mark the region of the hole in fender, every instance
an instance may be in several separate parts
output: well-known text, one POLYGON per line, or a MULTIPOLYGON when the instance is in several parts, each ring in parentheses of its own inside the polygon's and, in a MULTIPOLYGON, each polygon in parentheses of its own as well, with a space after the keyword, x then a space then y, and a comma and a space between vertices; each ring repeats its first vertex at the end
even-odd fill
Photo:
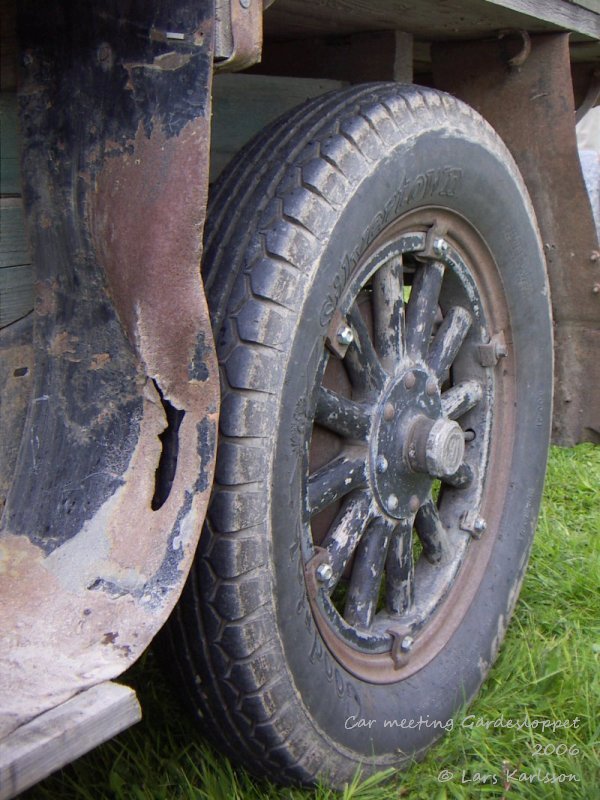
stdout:
POLYGON ((169 497, 174 479, 177 465, 179 445, 179 429, 186 411, 175 408, 164 396, 157 382, 153 381, 159 395, 166 415, 167 427, 158 435, 162 445, 162 450, 155 474, 155 489, 150 508, 155 511, 160 509, 169 497))

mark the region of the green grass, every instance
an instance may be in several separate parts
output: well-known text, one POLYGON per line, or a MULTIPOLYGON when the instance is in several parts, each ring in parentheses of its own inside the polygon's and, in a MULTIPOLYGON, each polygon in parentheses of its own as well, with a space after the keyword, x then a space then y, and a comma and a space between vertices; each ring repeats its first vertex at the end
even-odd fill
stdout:
POLYGON ((600 796, 600 494, 600 447, 582 445, 568 451, 553 448, 535 545, 518 606, 496 664, 475 703, 456 717, 454 728, 426 757, 403 773, 351 784, 340 796, 328 789, 304 790, 283 789, 234 770, 224 758, 196 739, 194 728, 161 676, 150 652, 123 679, 136 688, 144 709, 144 721, 35 787, 24 796, 30 800, 65 798, 131 800, 242 800, 354 798, 364 800, 442 800, 470 798, 571 798, 590 800, 600 796), (467 714, 484 721, 512 720, 521 724, 523 729, 468 727, 467 714), (536 720, 578 722, 570 728, 545 731, 525 725, 536 720), (575 775, 577 782, 540 783, 536 776, 549 781, 563 775, 575 775), (445 782, 438 780, 443 769, 453 776, 445 782))

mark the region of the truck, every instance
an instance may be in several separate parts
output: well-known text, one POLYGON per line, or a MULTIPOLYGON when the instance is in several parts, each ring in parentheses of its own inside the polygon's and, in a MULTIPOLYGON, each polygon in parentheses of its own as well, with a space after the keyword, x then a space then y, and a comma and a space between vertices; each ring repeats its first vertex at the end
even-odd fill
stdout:
POLYGON ((480 687, 493 663, 519 593, 536 524, 549 445, 600 440, 600 248, 577 154, 575 123, 599 99, 600 3, 596 0, 158 0, 2 1, 3 229, 1 363, 0 795, 6 799, 138 720, 135 692, 115 682, 159 634, 168 668, 200 726, 234 760, 281 782, 342 784, 361 769, 365 775, 418 758, 480 687), (345 722, 378 717, 431 720, 432 725, 362 730, 345 722))

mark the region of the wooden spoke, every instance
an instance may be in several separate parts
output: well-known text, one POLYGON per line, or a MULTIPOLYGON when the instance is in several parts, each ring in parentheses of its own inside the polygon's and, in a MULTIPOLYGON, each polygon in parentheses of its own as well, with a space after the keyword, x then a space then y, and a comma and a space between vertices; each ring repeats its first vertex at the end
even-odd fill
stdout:
POLYGON ((460 417, 476 405, 481 400, 483 393, 481 385, 476 380, 468 380, 456 385, 447 391, 442 396, 442 408, 443 414, 451 419, 456 419, 460 417))
POLYGON ((367 327, 361 313, 355 306, 347 316, 354 333, 354 341, 349 346, 344 360, 353 388, 359 393, 368 393, 374 390, 381 391, 387 377, 374 349, 367 327))
POLYGON ((403 285, 403 269, 401 256, 391 259, 378 270, 373 279, 373 309, 374 345, 384 367, 391 374, 394 370, 395 366, 402 357, 404 349, 405 322, 404 315, 403 285))
POLYGON ((361 405, 328 389, 321 387, 318 396, 315 417, 315 422, 333 432, 343 437, 352 439, 365 440, 369 433, 371 421, 368 411, 361 405))
POLYGON ((356 550, 344 612, 344 617, 349 624, 363 628, 370 627, 375 613, 390 539, 394 527, 392 523, 380 516, 372 521, 362 538, 356 550))
POLYGON ((367 526, 370 519, 372 501, 368 491, 356 491, 346 498, 341 508, 323 542, 323 546, 329 554, 333 573, 328 583, 328 588, 333 588, 337 583, 356 548, 359 541, 367 526))
POLYGON ((308 500, 309 512, 311 517, 318 513, 356 488, 366 484, 366 464, 364 458, 350 458, 343 455, 327 463, 309 477, 308 488, 308 500))
POLYGON ((414 567, 412 551, 412 520, 402 520, 397 526, 392 534, 386 560, 386 606, 389 613, 396 615, 403 615, 407 613, 413 604, 414 588, 414 567))
POLYGON ((430 497, 420 508, 415 519, 415 527, 423 548, 424 557, 430 562, 435 564, 445 562, 451 554, 447 531, 440 519, 438 509, 430 497))
POLYGON ((439 296, 444 273, 444 266, 437 262, 427 262, 416 273, 406 311, 406 350, 413 359, 424 359, 428 351, 433 327, 436 317, 439 296))
POLYGON ((472 318, 468 311, 459 306, 454 306, 447 314, 440 326, 431 345, 428 362, 440 381, 454 361, 464 341, 472 322, 472 318))

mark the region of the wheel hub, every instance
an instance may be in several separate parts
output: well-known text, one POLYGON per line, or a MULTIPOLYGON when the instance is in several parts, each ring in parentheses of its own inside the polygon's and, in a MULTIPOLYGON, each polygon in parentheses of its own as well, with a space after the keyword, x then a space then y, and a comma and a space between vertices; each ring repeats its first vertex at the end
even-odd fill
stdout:
POLYGON ((434 478, 448 477, 458 470, 464 458, 464 438, 460 425, 443 417, 438 382, 424 368, 410 368, 399 374, 383 394, 377 409, 373 430, 371 453, 371 477, 377 502, 386 514, 396 519, 411 518, 427 498, 434 478))

